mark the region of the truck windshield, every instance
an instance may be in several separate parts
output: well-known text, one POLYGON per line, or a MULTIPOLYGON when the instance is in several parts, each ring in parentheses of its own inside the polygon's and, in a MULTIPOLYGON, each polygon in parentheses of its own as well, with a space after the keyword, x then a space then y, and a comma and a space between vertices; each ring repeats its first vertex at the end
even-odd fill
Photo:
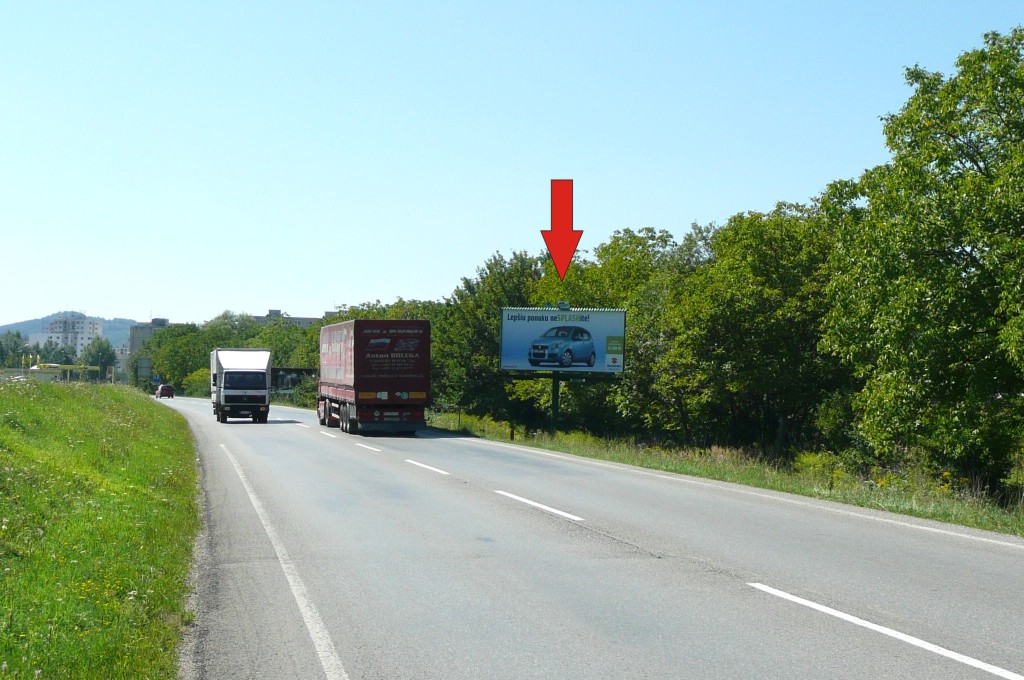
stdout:
POLYGON ((224 388, 229 389, 252 390, 266 390, 266 373, 254 371, 252 372, 229 372, 224 374, 224 388))

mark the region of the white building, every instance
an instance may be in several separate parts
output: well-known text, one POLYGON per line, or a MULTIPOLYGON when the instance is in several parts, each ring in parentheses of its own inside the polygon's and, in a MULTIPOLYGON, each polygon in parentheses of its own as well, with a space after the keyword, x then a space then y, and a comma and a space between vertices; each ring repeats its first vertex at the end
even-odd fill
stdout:
POLYGON ((74 349, 78 356, 95 338, 103 336, 103 321, 99 319, 89 319, 83 314, 75 312, 67 312, 60 315, 50 323, 46 333, 30 334, 29 344, 37 343, 41 346, 50 340, 60 346, 68 346, 74 349))

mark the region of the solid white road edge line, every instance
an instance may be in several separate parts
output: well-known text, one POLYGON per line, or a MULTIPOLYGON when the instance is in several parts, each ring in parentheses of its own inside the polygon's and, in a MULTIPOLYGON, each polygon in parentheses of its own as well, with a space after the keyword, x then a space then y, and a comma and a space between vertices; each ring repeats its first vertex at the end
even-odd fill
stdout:
POLYGON ((382 450, 363 444, 356 442, 355 445, 376 452, 381 452, 382 450))
POLYGON ((1024 676, 947 649, 912 636, 900 632, 859 618, 831 608, 770 587, 759 583, 747 583, 752 587, 775 596, 835 617, 847 622, 882 634, 961 663, 984 671, 1007 680, 1024 680, 1024 676))
POLYGON ((225 445, 220 446, 234 467, 263 526, 271 542, 308 631, 327 680, 348 680, 348 676, 322 619, 310 598, 295 565, 272 525, 266 512, 238 462, 225 445))
POLYGON ((757 497, 808 508, 822 510, 837 514, 904 527, 951 537, 1012 548, 1018 550, 1024 550, 1023 544, 923 525, 910 522, 867 514, 758 491, 735 483, 706 481, 680 474, 673 474, 637 468, 621 464, 612 464, 595 461, 584 457, 553 453, 521 446, 483 440, 474 439, 469 441, 555 458, 567 461, 578 462, 599 467, 615 469, 626 472, 709 488, 726 490, 735 493, 757 497))
POLYGON ((450 473, 440 469, 424 464, 418 462, 410 459, 406 459, 405 462, 412 464, 431 471, 444 475, 449 475, 450 473))
POLYGON ((499 494, 512 499, 532 506, 537 508, 566 518, 575 521, 584 521, 582 518, 518 496, 501 490, 496 490, 495 493, 499 494))

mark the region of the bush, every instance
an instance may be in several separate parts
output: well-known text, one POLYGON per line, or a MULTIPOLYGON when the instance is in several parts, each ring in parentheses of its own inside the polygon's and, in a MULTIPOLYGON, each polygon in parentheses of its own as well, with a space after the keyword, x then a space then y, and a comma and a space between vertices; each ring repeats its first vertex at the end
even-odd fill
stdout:
POLYGON ((291 395, 291 401, 295 406, 303 408, 311 408, 316 407, 318 378, 314 376, 308 376, 303 378, 294 388, 291 395))
POLYGON ((800 452, 795 456, 792 467, 795 474, 807 477, 815 483, 821 483, 831 490, 850 478, 841 458, 831 453, 825 452, 800 452))
POLYGON ((210 372, 208 368, 200 368, 187 375, 183 381, 184 395, 194 397, 210 396, 210 372))

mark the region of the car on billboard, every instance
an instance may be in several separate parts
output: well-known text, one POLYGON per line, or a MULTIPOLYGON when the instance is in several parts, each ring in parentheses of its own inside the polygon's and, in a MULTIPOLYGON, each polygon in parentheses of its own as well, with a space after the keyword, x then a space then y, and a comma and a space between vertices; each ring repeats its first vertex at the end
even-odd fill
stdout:
POLYGON ((530 344, 528 359, 531 366, 538 366, 545 363, 553 363, 565 368, 570 367, 578 363, 583 363, 590 367, 595 366, 596 356, 593 340, 590 332, 583 327, 575 326, 557 326, 549 329, 542 335, 534 339, 530 344))

